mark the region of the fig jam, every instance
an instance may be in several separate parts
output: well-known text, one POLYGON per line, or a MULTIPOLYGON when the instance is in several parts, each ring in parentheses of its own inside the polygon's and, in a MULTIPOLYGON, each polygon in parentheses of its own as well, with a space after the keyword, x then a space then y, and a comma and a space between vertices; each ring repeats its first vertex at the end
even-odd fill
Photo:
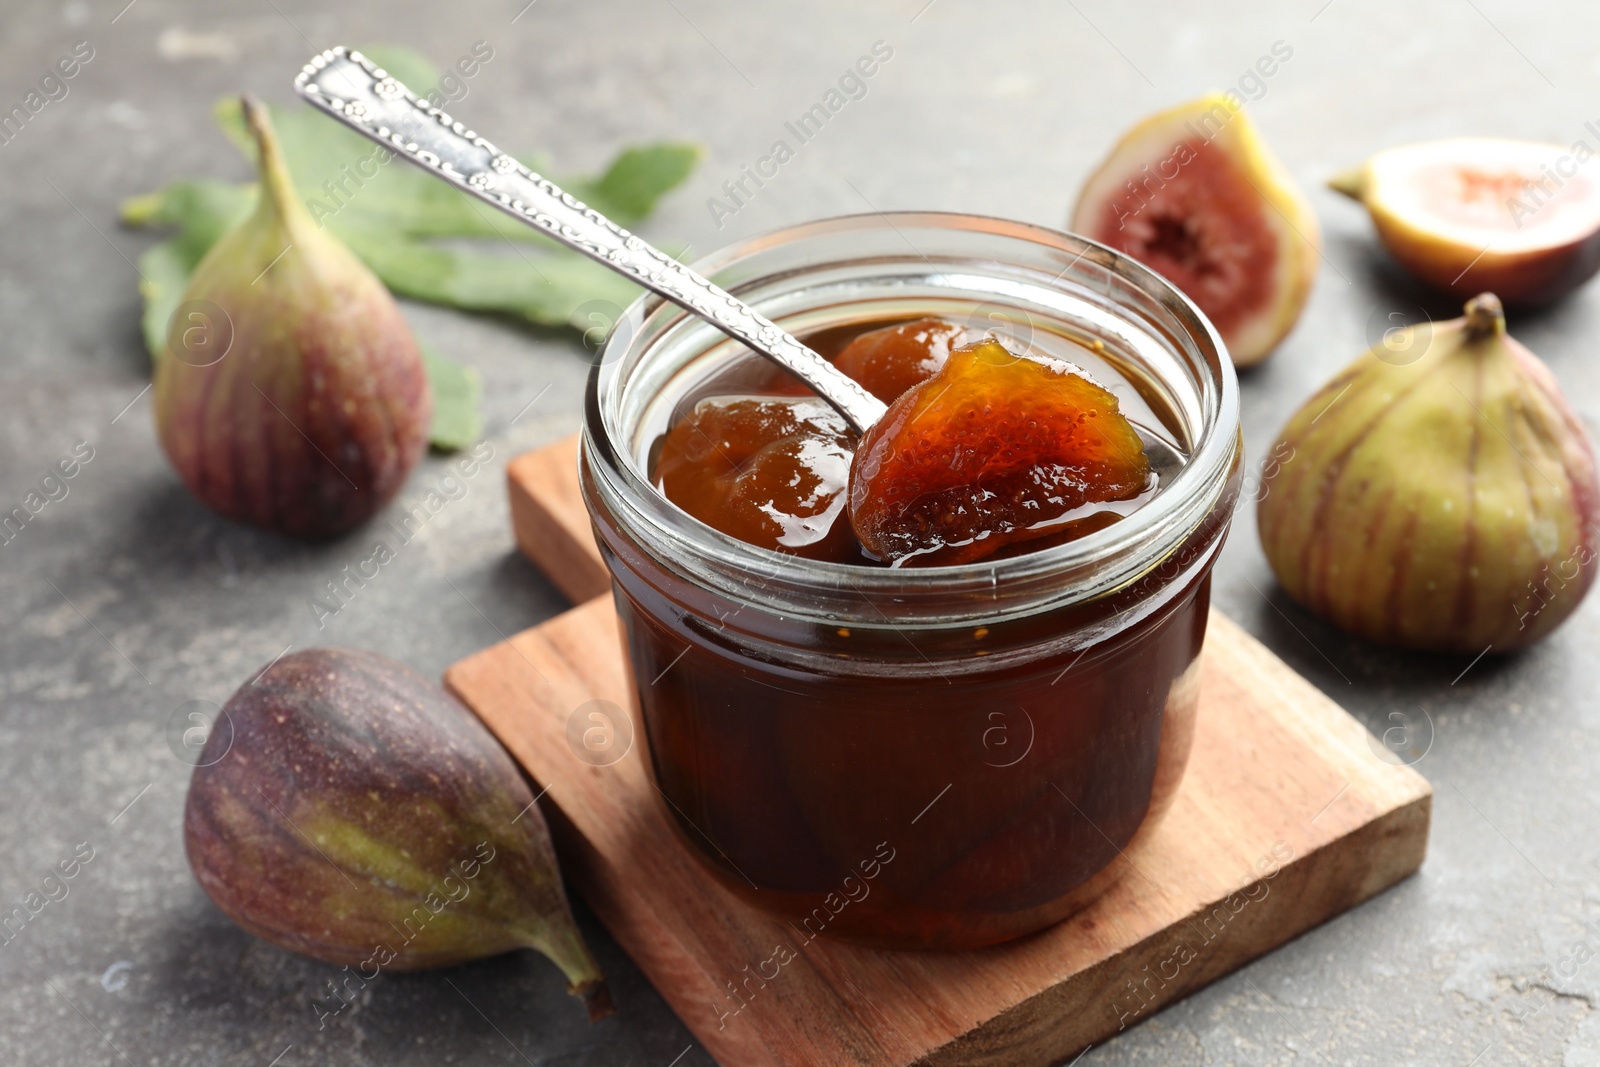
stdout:
MULTIPOLYGON (((860 444, 836 415, 787 374, 665 309, 648 313, 594 372, 581 475, 598 541, 611 573, 632 679, 641 755, 681 841, 727 890, 786 923, 789 950, 823 935, 896 948, 972 949, 1032 933, 1080 909, 1126 871, 1177 791, 1192 737, 1212 565, 1223 543, 1238 485, 1237 393, 1226 354, 1183 297, 1138 264, 1063 234, 961 216, 908 216, 827 221, 751 245, 738 265, 747 300, 803 291, 812 269, 820 280, 813 318, 787 327, 894 408, 987 333, 966 327, 986 305, 960 288, 983 278, 1036 285, 1053 302, 1028 305, 1038 327, 1005 347, 1082 369, 1070 407, 1076 426, 1123 420, 1143 462, 1062 435, 1016 447, 1055 457, 1047 472, 906 520, 934 534, 939 551, 888 557, 863 545, 851 523, 851 466, 860 444), (854 270, 862 280, 849 290, 838 279, 854 270)), ((910 467, 897 446, 885 459, 912 486, 943 478, 919 453, 910 467)), ((994 454, 1034 432, 1024 421, 995 433, 994 454)))
MULTIPOLYGON (((680 413, 655 450, 655 480, 665 496, 701 522, 752 545, 820 560, 889 565, 947 565, 1048 547, 1103 529, 1151 497, 1161 484, 1139 432, 1120 412, 1118 398, 1087 375, 1079 363, 1093 353, 1078 348, 1075 362, 1017 352, 997 338, 937 319, 923 318, 901 323, 867 324, 807 340, 891 408, 858 444, 841 417, 792 377, 775 369, 744 393, 702 396, 680 413)), ((1182 462, 1171 443, 1147 429, 1152 444, 1182 462)))

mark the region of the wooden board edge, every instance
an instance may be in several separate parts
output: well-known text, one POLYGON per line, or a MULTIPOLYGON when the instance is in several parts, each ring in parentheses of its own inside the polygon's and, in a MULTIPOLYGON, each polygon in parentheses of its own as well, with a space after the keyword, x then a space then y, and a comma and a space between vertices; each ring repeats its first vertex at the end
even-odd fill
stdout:
POLYGON ((1274 702, 1294 710, 1285 719, 1305 743, 1325 753, 1338 751, 1342 762, 1360 778, 1363 789, 1400 805, 1433 794, 1432 785, 1414 767, 1379 757, 1379 743, 1362 722, 1321 689, 1293 669, 1269 647, 1219 610, 1212 609, 1208 622, 1207 639, 1203 652, 1237 663, 1236 675, 1246 672, 1260 680, 1274 702))
POLYGON ((575 605, 610 591, 611 579, 601 557, 578 488, 578 434, 547 446, 520 454, 508 462, 506 469, 507 488, 514 536, 521 552, 575 605))
MULTIPOLYGON (((491 645, 454 662, 442 674, 442 685, 449 693, 466 706, 483 725, 499 738, 498 734, 468 694, 473 691, 469 681, 480 673, 485 665, 502 656, 505 648, 539 627, 535 626, 512 635, 507 639, 491 645)), ((501 743, 515 757, 515 751, 501 738, 501 743)), ((564 618, 573 608, 546 621, 564 618)))
POLYGON ((1259 880, 1205 913, 1197 912, 1122 952, 1021 1003, 918 1060, 917 1067, 971 1067, 999 1063, 1067 1062, 1091 1046, 1110 1038, 1409 878, 1424 862, 1429 834, 1432 796, 1429 791, 1373 819, 1351 833, 1285 863, 1270 879, 1259 880), (1203 951, 1190 948, 1185 929, 1192 930, 1203 951), (1214 926, 1220 933, 1205 941, 1200 938, 1214 926), (1224 922, 1215 917, 1225 906, 1231 911, 1224 922))

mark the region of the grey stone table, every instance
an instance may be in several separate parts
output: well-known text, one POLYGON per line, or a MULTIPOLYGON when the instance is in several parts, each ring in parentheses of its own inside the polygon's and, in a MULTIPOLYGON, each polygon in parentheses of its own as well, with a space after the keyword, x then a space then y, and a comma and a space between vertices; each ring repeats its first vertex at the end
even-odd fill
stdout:
MULTIPOLYGON (((89 41, 94 59, 0 151, 0 503, 7 511, 81 441, 94 452, 69 489, 1 550, 0 910, 10 910, 80 844, 93 851, 68 887, 0 950, 0 1064, 696 1064, 710 1061, 589 914, 580 918, 614 984, 620 1015, 589 1028, 553 968, 528 952, 440 973, 382 978, 321 1029, 311 1005, 331 970, 253 940, 224 919, 194 884, 181 853, 180 818, 188 771, 163 740, 168 716, 188 700, 216 703, 285 648, 325 643, 373 648, 436 676, 450 662, 563 609, 561 597, 513 551, 499 463, 576 428, 586 361, 571 338, 426 307, 407 308, 421 337, 482 371, 495 465, 473 478, 361 595, 321 629, 308 603, 325 581, 372 550, 362 533, 321 547, 291 543, 218 520, 186 495, 154 442, 133 261, 151 238, 116 227, 118 200, 184 175, 245 176, 207 116, 214 99, 244 89, 288 103, 288 79, 316 46, 398 40, 448 64, 481 39, 495 51, 456 110, 513 146, 543 150, 568 172, 600 163, 621 143, 672 136, 704 142, 708 158, 647 229, 699 250, 813 216, 898 208, 962 209, 1060 225, 1084 173, 1130 120, 1211 87, 1236 86, 1276 41, 1293 50, 1271 78, 1243 84, 1264 133, 1310 194, 1326 229, 1326 256, 1307 315, 1270 363, 1244 377, 1245 433, 1257 457, 1295 406, 1372 338, 1390 312, 1450 314, 1451 307, 1410 287, 1375 246, 1362 213, 1320 186, 1326 175, 1394 142, 1475 131, 1596 145, 1599 14, 1581 2, 1306 0, 1270 4, 821 0, 788 7, 717 0, 388 0, 4 0, 0 108, 8 111, 75 42, 89 41), (721 193, 878 40, 894 52, 855 100, 735 211, 713 208, 721 193)), ((1418 766, 1438 789, 1431 855, 1419 876, 1088 1053, 1083 1064, 1600 1064, 1600 925, 1600 668, 1600 596, 1545 645, 1511 660, 1407 657, 1346 638, 1293 607, 1276 589, 1244 509, 1216 576, 1216 603, 1375 730, 1396 710, 1433 724, 1434 745, 1418 766)), ((1511 327, 1550 363, 1591 428, 1600 409, 1600 286, 1511 327)), ((450 470, 435 457, 416 471, 398 506, 416 501, 450 470)))

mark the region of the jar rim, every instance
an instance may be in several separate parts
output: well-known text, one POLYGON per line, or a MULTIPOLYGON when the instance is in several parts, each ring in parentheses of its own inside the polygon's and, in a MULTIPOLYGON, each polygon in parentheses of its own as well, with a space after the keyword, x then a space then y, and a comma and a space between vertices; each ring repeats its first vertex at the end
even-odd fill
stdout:
POLYGON ((1132 309, 1113 300, 1113 283, 1149 299, 1167 321, 1145 323, 1188 351, 1174 353, 1198 371, 1193 387, 1204 417, 1181 470, 1149 502, 1110 526, 1073 541, 1025 554, 956 565, 894 568, 813 560, 748 544, 704 524, 673 504, 654 487, 619 417, 628 377, 672 329, 694 317, 652 292, 641 296, 617 319, 591 371, 587 390, 583 444, 586 500, 603 505, 640 547, 662 563, 741 603, 771 605, 776 595, 788 610, 834 623, 853 617, 856 623, 931 622, 993 616, 1003 599, 1007 608, 1034 610, 1096 597, 1125 585, 1156 565, 1202 523, 1224 493, 1240 452, 1239 393, 1234 369, 1221 335, 1195 304, 1165 278, 1122 252, 1075 234, 1024 222, 964 213, 907 211, 831 217, 773 231, 723 247, 690 264, 695 270, 736 295, 781 276, 804 274, 804 267, 726 280, 722 277, 759 264, 762 256, 808 244, 898 234, 920 259, 932 262, 905 235, 974 234, 995 244, 992 256, 971 269, 1001 269, 1006 249, 1069 259, 1053 285, 1068 281, 1076 298, 1093 298, 1131 318, 1132 309))

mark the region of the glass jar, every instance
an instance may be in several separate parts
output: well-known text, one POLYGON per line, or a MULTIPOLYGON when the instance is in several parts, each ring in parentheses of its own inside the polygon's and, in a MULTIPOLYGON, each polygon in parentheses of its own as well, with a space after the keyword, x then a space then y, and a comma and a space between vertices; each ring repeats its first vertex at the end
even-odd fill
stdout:
POLYGON ((589 383, 581 468, 583 490, 613 583, 632 673, 638 737, 666 813, 688 847, 729 890, 791 925, 799 942, 824 934, 884 946, 951 949, 985 946, 1039 930, 1075 911, 1119 877, 1172 799, 1188 756, 1198 698, 1198 660, 1207 621, 1210 572, 1229 526, 1241 465, 1237 383, 1221 338, 1194 305, 1162 278, 1120 253, 1067 233, 995 218, 903 212, 819 220, 711 254, 695 268, 801 337, 855 323, 927 316, 990 325, 1044 351, 1068 342, 1093 351, 1123 402, 1155 415, 1184 459, 1149 503, 1103 531, 1034 553, 958 566, 890 569, 819 562, 756 548, 703 525, 664 499, 650 480, 651 448, 685 404, 713 387, 725 393, 751 352, 654 295, 634 303, 608 339, 589 383))

